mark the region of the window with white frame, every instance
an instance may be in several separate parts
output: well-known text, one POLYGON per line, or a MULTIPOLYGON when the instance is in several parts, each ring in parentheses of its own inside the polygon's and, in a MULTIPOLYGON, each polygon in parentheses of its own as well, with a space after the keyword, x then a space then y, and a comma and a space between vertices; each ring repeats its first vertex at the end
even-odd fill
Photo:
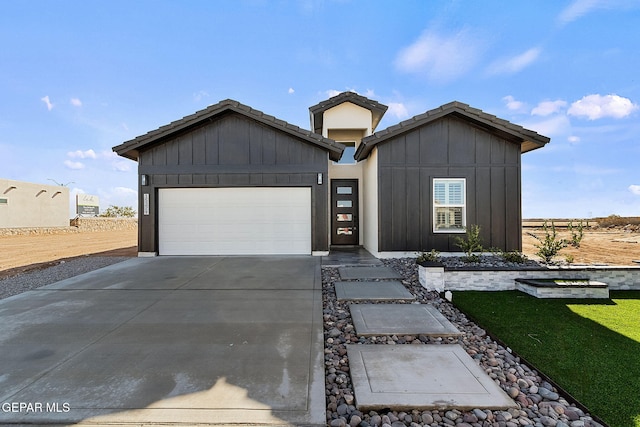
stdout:
POLYGON ((466 180, 463 178, 433 178, 433 231, 436 233, 464 233, 466 225, 466 180))

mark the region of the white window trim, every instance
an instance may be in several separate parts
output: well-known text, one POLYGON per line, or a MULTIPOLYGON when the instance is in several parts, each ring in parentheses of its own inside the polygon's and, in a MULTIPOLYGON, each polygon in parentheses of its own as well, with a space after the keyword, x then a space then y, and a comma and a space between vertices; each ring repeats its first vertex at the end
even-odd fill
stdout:
POLYGON ((466 178, 433 178, 432 183, 432 216, 433 214, 432 223, 432 229, 433 233, 442 234, 462 234, 466 233, 466 228, 467 224, 466 217, 466 178), (449 182, 458 182, 462 181, 463 204, 440 204, 436 205, 435 198, 435 189, 436 183, 449 182), (437 219, 436 208, 439 207, 462 207, 462 228, 458 229, 437 229, 437 219))

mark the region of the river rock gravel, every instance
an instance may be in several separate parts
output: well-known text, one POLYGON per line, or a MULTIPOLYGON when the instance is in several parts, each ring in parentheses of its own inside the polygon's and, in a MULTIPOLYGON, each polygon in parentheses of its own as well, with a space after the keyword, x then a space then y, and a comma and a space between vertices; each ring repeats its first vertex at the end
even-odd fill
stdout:
POLYGON ((419 284, 415 260, 411 258, 383 260, 384 264, 398 271, 403 277, 402 283, 416 296, 418 302, 433 305, 465 335, 458 338, 436 338, 419 335, 360 337, 355 333, 347 302, 337 302, 333 283, 340 280, 337 268, 326 267, 322 268, 323 292, 323 313, 325 346, 324 355, 325 370, 326 418, 328 427, 400 427, 404 426, 511 427, 525 426, 548 427, 597 427, 601 425, 588 414, 569 401, 535 371, 525 364, 507 348, 502 347, 462 313, 435 292, 428 291, 419 284), (356 408, 357 398, 352 387, 346 348, 346 343, 357 343, 371 345, 445 345, 455 343, 462 345, 468 353, 505 392, 513 398, 518 407, 513 409, 492 411, 476 408, 470 411, 448 410, 418 410, 394 411, 386 410, 362 412, 356 408))

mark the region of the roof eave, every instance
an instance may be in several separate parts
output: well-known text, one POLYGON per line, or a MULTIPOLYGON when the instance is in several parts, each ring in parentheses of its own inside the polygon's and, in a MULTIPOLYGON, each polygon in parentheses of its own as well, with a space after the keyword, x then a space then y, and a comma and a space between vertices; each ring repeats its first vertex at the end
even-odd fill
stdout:
POLYGON ((338 160, 341 156, 345 146, 323 136, 291 124, 232 100, 225 100, 214 105, 142 135, 117 146, 113 147, 113 151, 122 156, 134 160, 138 160, 139 149, 167 138, 171 136, 197 126, 208 120, 231 111, 237 113, 283 132, 321 147, 327 150, 332 160, 338 160))
POLYGON ((521 147, 521 153, 525 153, 542 147, 548 143, 551 139, 532 131, 471 107, 466 104, 455 101, 437 108, 418 115, 381 131, 375 133, 363 139, 354 156, 357 161, 364 160, 370 153, 376 145, 387 140, 449 115, 453 115, 463 118, 487 129, 497 131, 519 143, 521 147))

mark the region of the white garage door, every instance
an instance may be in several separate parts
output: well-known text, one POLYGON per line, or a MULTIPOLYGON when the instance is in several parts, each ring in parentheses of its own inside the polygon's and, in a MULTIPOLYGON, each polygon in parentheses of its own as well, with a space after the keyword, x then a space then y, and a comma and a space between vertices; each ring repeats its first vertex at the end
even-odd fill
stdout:
POLYGON ((206 188, 159 189, 159 254, 164 255, 237 255, 260 254, 311 254, 311 197, 310 188, 293 188, 254 187, 250 188, 206 188))

